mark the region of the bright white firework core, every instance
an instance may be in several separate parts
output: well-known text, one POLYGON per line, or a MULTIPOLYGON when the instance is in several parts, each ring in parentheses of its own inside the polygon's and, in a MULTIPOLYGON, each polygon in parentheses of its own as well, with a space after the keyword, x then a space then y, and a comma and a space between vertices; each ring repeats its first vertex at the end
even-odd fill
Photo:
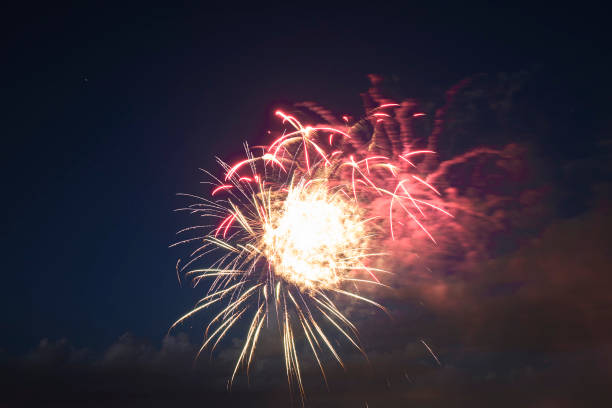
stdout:
POLYGON ((343 194, 329 192, 325 182, 320 185, 307 185, 299 184, 290 188, 286 197, 278 209, 271 211, 270 219, 266 224, 263 238, 266 257, 270 263, 275 274, 304 290, 310 289, 327 288, 337 285, 350 270, 363 269, 362 261, 366 250, 367 239, 363 222, 356 206, 343 194))

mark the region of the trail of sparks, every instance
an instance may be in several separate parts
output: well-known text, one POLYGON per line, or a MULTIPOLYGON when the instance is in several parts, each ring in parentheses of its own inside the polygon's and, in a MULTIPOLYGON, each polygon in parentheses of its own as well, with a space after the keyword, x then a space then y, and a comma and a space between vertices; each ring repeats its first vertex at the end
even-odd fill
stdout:
POLYGON ((422 339, 421 338, 421 342, 426 348, 439 365, 440 366, 442 365, 440 361, 437 356, 426 342, 422 339))
MULTIPOLYGON (((270 313, 275 313, 283 346, 286 372, 290 389, 295 389, 305 397, 296 342, 296 329, 302 334, 327 384, 321 356, 327 352, 343 367, 343 362, 330 337, 334 332, 364 354, 355 325, 341 312, 337 302, 348 301, 363 302, 384 310, 382 305, 360 294, 359 284, 386 286, 380 282, 380 274, 390 273, 379 266, 384 253, 380 243, 388 236, 395 239, 397 225, 406 226, 396 218, 411 220, 435 244, 434 239, 422 221, 428 212, 451 216, 444 208, 431 202, 440 192, 420 176, 401 170, 403 161, 417 168, 409 159, 417 155, 435 153, 429 150, 412 151, 393 158, 377 154, 344 151, 342 142, 351 138, 350 132, 326 126, 304 126, 294 117, 278 110, 283 123, 294 128, 275 140, 258 157, 245 145, 246 159, 232 165, 218 160, 225 172, 221 179, 209 173, 216 184, 211 194, 215 200, 188 194, 197 202, 179 210, 219 220, 216 225, 187 227, 179 233, 209 229, 204 235, 182 240, 171 246, 197 243, 197 248, 191 252, 190 260, 177 271, 191 278, 195 286, 203 279, 212 279, 207 293, 193 309, 178 319, 171 329, 212 305, 224 304, 210 321, 199 354, 210 346, 212 351, 238 322, 250 314, 245 340, 228 383, 229 387, 243 365, 248 373, 264 325, 268 325, 270 313), (381 218, 371 204, 382 198, 388 202, 388 216, 381 218), (216 256, 207 268, 188 269, 193 263, 216 256)), ((383 119, 391 115, 378 111, 371 117, 383 119)), ((398 104, 388 104, 378 108, 394 108, 398 104)))

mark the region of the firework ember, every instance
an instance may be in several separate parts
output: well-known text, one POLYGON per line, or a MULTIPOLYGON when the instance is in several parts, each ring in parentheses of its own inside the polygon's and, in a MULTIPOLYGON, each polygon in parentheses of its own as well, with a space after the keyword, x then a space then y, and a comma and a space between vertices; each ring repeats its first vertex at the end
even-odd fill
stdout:
MULTIPOLYGON (((359 123, 352 127, 304 126, 294 117, 279 111, 277 115, 288 129, 268 146, 251 149, 245 144, 246 159, 231 166, 219 160, 225 172, 220 179, 209 173, 213 181, 212 198, 186 195, 197 201, 182 210, 217 221, 215 225, 189 227, 179 232, 206 230, 205 234, 173 244, 197 244, 187 261, 178 271, 191 278, 195 285, 210 277, 208 292, 191 311, 180 318, 173 327, 199 312, 213 306, 221 306, 208 325, 200 353, 207 348, 213 350, 239 320, 246 319, 248 327, 243 346, 229 381, 230 386, 240 367, 245 365, 247 372, 253 359, 258 341, 270 320, 277 322, 282 342, 289 386, 304 395, 296 333, 301 332, 325 380, 321 354, 328 353, 342 366, 342 360, 332 342, 334 337, 344 338, 365 355, 359 340, 356 326, 343 313, 339 304, 348 299, 364 302, 384 310, 382 305, 361 294, 361 285, 384 286, 384 241, 402 232, 420 230, 434 243, 435 239, 426 228, 425 217, 432 213, 451 216, 436 200, 439 193, 417 170, 416 158, 435 153, 430 150, 405 151, 393 158, 371 149, 355 149, 351 139, 359 123), (206 268, 196 268, 197 262, 214 259, 206 268), (272 312, 276 319, 267 319, 272 312)), ((367 119, 375 123, 387 120, 400 105, 388 103, 373 110, 367 119)))

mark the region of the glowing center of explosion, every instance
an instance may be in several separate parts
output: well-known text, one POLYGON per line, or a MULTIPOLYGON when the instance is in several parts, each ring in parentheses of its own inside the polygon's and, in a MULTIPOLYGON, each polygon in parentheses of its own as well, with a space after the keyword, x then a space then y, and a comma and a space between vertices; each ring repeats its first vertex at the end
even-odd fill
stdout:
POLYGON ((328 288, 337 284, 350 270, 363 269, 361 263, 365 254, 367 237, 364 232, 364 223, 356 206, 341 193, 330 193, 325 185, 306 187, 299 185, 290 187, 288 194, 278 210, 272 212, 271 218, 265 226, 264 241, 265 254, 273 268, 275 274, 303 290, 310 289, 328 288))

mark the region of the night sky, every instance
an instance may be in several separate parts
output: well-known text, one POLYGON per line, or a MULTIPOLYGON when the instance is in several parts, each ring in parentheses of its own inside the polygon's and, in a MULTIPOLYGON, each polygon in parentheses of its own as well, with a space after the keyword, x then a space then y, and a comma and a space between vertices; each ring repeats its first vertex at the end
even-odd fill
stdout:
POLYGON ((401 281, 386 301, 396 316, 392 322, 382 314, 358 321, 371 362, 369 366, 346 349, 347 373, 330 367, 330 391, 325 390, 315 370, 307 371, 308 406, 406 407, 487 406, 564 407, 600 405, 611 396, 607 384, 612 376, 612 291, 610 240, 612 190, 609 54, 605 23, 595 10, 522 7, 493 9, 416 4, 331 7, 302 3, 297 6, 184 6, 146 4, 28 7, 2 12, 3 86, 3 277, 0 291, 2 334, 0 341, 0 367, 6 389, 0 393, 0 406, 247 406, 290 406, 291 398, 284 383, 281 351, 273 341, 263 347, 261 362, 249 387, 245 377, 231 394, 222 386, 233 368, 232 341, 212 360, 191 368, 199 338, 194 330, 164 338, 169 327, 202 293, 178 284, 174 264, 185 253, 168 247, 189 219, 172 211, 183 203, 175 193, 206 191, 198 168, 216 169, 215 155, 231 160, 241 156, 243 140, 264 144, 276 108, 313 100, 339 114, 362 115, 361 93, 370 88, 368 73, 384 75, 394 96, 419 99, 430 114, 443 103, 445 90, 466 77, 476 78, 450 111, 444 154, 450 157, 484 145, 502 149, 510 143, 521 158, 520 194, 502 210, 505 224, 482 239, 487 252, 472 263, 433 256, 423 263, 441 271, 433 284, 401 281), (441 366, 424 349, 419 340, 427 339, 441 359, 441 366))

